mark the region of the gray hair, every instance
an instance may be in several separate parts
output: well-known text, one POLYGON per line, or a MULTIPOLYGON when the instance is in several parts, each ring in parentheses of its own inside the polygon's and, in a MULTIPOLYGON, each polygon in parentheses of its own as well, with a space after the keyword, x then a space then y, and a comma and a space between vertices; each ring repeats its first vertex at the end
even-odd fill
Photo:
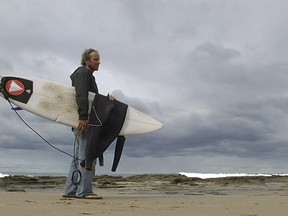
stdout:
POLYGON ((84 50, 83 55, 82 53, 81 64, 82 66, 86 66, 86 61, 91 57, 89 55, 91 54, 89 53, 96 52, 98 53, 98 51, 94 49, 91 48, 89 49, 84 50))

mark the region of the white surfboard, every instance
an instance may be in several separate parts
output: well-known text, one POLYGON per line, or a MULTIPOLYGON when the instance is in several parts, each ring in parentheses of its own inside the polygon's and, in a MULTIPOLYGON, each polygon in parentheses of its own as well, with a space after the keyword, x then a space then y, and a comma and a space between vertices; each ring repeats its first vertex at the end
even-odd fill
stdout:
MULTIPOLYGON (((41 117, 75 128, 77 128, 79 122, 78 117, 77 106, 75 98, 75 89, 61 84, 46 80, 35 78, 14 77, 6 76, 0 76, 0 80, 5 79, 5 86, 2 86, 8 94, 10 102, 19 107, 41 117)), ((126 117, 122 128, 120 132, 120 135, 142 134, 157 130, 163 127, 162 123, 143 113, 129 106, 128 107, 126 117)), ((89 94, 89 102, 91 106, 95 94, 91 92, 89 94)), ((4 96, 0 92, 0 96, 4 96)))

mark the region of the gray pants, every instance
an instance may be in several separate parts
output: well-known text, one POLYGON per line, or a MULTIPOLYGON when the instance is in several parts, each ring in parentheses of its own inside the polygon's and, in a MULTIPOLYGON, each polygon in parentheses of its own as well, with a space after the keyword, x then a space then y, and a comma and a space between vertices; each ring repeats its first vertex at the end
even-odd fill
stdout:
POLYGON ((85 168, 81 167, 80 162, 84 160, 85 160, 85 155, 88 137, 89 134, 86 132, 82 132, 74 129, 75 141, 75 157, 72 161, 66 182, 65 187, 64 195, 68 196, 72 196, 83 197, 89 194, 93 193, 92 183, 95 175, 95 171, 96 159, 93 163, 92 170, 86 170, 85 168))

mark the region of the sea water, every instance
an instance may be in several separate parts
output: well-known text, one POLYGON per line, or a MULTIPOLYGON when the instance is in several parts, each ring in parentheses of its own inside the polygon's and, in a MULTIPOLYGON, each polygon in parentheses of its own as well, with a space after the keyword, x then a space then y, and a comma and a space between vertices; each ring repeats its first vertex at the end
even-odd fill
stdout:
MULTIPOLYGON (((214 178, 233 177, 257 177, 261 176, 265 177, 276 176, 288 176, 288 174, 265 174, 257 173, 259 174, 239 173, 193 173, 183 172, 179 172, 178 174, 193 178, 199 178, 203 179, 214 178)), ((7 174, 3 173, 0 173, 0 178, 11 175, 15 175, 34 176, 65 176, 67 175, 63 173, 59 174, 61 173, 11 173, 7 174)), ((125 177, 129 176, 133 176, 133 174, 117 174, 117 175, 125 177)), ((136 172, 135 175, 138 175, 136 172)), ((161 173, 159 174, 163 174, 165 173, 161 173)), ((114 175, 116 174, 112 174, 110 175, 114 175)))
POLYGON ((4 174, 0 173, 0 178, 7 176, 10 176, 8 174, 4 174))
POLYGON ((13 176, 18 175, 31 177, 36 176, 65 176, 68 174, 64 173, 66 174, 62 173, 38 173, 30 172, 32 173, 22 172, 9 172, 5 173, 0 173, 0 178, 2 178, 6 176, 13 176))
POLYGON ((213 178, 233 177, 257 177, 261 176, 265 177, 276 176, 288 176, 288 174, 257 174, 239 173, 193 173, 183 172, 179 172, 180 175, 184 175, 184 176, 204 179, 213 178))

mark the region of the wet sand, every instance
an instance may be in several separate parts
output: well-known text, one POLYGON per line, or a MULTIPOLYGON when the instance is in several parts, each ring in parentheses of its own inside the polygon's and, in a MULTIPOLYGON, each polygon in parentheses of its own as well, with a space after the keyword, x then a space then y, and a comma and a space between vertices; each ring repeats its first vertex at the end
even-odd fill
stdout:
POLYGON ((62 198, 62 192, 64 185, 65 177, 51 177, 47 176, 39 177, 28 177, 20 176, 0 178, 0 212, 2 216, 15 215, 29 216, 34 215, 40 216, 53 215, 65 216, 82 215, 115 215, 119 216, 136 215, 146 216, 151 215, 167 216, 171 215, 208 216, 275 216, 288 215, 288 177, 281 177, 277 176, 269 177, 239 177, 215 179, 207 179, 205 180, 176 175, 141 175, 124 178, 122 177, 100 176, 96 177, 94 183, 94 191, 105 198, 102 200, 92 200, 69 198, 62 198))

